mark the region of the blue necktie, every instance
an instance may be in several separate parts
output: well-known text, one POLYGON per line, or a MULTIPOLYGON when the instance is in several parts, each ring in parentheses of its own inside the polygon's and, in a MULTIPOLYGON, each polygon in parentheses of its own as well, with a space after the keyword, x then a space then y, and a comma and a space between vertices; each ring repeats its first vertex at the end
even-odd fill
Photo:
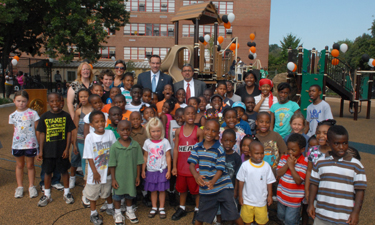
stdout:
POLYGON ((152 92, 155 92, 156 90, 156 75, 153 75, 152 84, 152 92))

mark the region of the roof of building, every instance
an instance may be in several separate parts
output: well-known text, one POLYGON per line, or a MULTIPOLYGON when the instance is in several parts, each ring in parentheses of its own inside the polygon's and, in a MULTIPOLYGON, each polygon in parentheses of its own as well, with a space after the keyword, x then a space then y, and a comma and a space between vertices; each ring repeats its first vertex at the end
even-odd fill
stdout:
MULTIPOLYGON (((61 62, 57 60, 53 60, 52 64, 52 68, 78 68, 78 66, 83 62, 81 61, 73 61, 66 63, 68 62, 61 62)), ((99 61, 95 63, 94 62, 93 67, 94 69, 101 68, 114 68, 115 61, 99 61)), ((34 68, 44 68, 48 67, 49 60, 42 60, 40 61, 29 65, 29 67, 34 68)), ((143 61, 141 62, 133 62, 133 65, 135 68, 146 69, 150 68, 148 61, 143 61)), ((127 63, 127 67, 128 65, 128 61, 127 63)))
POLYGON ((223 22, 218 14, 217 10, 214 4, 213 4, 211 0, 207 5, 207 2, 188 5, 181 7, 180 9, 172 19, 171 21, 174 22, 182 20, 192 20, 194 24, 195 23, 195 19, 199 19, 199 24, 203 25, 208 24, 212 24, 215 22, 221 23, 223 22))

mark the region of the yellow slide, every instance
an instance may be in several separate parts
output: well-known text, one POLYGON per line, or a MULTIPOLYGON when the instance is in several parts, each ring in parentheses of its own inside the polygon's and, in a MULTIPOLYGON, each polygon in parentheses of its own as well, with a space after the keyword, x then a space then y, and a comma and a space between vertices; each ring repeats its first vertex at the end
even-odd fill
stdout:
POLYGON ((162 62, 160 69, 162 72, 167 73, 173 78, 174 82, 177 82, 183 80, 183 79, 180 66, 181 66, 186 63, 193 64, 194 49, 193 45, 176 45, 172 47, 171 48, 166 56, 162 62), (184 62, 184 58, 183 60, 184 54, 184 49, 187 49, 189 52, 189 58, 188 62, 184 62), (182 57, 181 59, 178 57, 182 57))

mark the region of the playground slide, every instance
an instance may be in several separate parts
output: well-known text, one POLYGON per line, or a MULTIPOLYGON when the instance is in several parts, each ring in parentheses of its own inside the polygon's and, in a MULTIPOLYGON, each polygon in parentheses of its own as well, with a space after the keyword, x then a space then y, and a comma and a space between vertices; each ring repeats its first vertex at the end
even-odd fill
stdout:
POLYGON ((345 89, 342 85, 338 83, 328 76, 326 78, 326 83, 327 87, 334 91, 336 93, 341 97, 346 100, 353 100, 353 94, 349 91, 345 89))
POLYGON ((188 49, 190 53, 190 59, 188 63, 191 64, 193 63, 193 53, 194 49, 192 45, 176 45, 172 47, 171 48, 166 56, 162 62, 161 67, 160 66, 161 71, 166 72, 173 78, 174 82, 177 82, 183 80, 183 79, 179 65, 179 56, 183 57, 183 53, 184 49, 188 49))

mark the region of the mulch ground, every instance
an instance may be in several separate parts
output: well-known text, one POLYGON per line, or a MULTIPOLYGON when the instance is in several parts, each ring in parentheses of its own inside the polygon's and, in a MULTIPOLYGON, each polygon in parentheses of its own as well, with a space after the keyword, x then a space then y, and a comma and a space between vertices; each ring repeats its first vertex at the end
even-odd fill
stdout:
MULTIPOLYGON (((52 189, 52 194, 53 202, 43 208, 37 207, 37 203, 41 195, 40 191, 38 198, 30 199, 28 196, 28 187, 27 172, 25 168, 24 183, 24 197, 20 199, 14 199, 14 191, 16 187, 15 170, 15 160, 11 153, 11 147, 13 128, 8 123, 8 115, 15 111, 15 107, 0 108, 0 139, 3 147, 0 151, 0 197, 1 201, 0 220, 0 224, 90 224, 89 217, 90 213, 90 209, 84 209, 81 204, 81 200, 83 185, 83 179, 77 178, 77 186, 71 191, 76 200, 74 204, 68 205, 62 200, 63 192, 52 189)), ((339 100, 330 98, 326 101, 331 105, 333 114, 338 123, 344 126, 348 129, 350 136, 350 141, 371 145, 375 145, 375 141, 372 134, 375 123, 375 107, 372 107, 371 120, 365 120, 366 105, 363 106, 363 110, 359 115, 358 121, 354 121, 352 116, 348 111, 347 102, 343 118, 339 118, 339 100)), ((375 178, 374 168, 375 152, 371 153, 365 153, 361 152, 362 161, 367 173, 368 185, 362 210, 360 216, 360 220, 359 224, 374 224, 375 218, 374 209, 375 192, 369 190, 374 190, 375 178)), ((157 216, 151 220, 147 216, 150 209, 146 207, 140 202, 138 202, 138 208, 136 212, 141 224, 191 224, 193 213, 190 213, 184 218, 179 221, 173 221, 170 219, 175 210, 166 203, 167 219, 162 220, 157 216)), ((281 224, 276 217, 276 204, 274 203, 269 210, 270 222, 267 224, 281 224)), ((113 224, 114 222, 112 217, 102 213, 104 224, 113 224)), ((36 185, 40 180, 40 163, 36 162, 36 185)), ((195 206, 187 206, 187 209, 192 211, 195 206)), ((103 200, 99 200, 99 204, 103 204, 103 200)), ((37 185, 39 192, 39 186, 37 185)))

